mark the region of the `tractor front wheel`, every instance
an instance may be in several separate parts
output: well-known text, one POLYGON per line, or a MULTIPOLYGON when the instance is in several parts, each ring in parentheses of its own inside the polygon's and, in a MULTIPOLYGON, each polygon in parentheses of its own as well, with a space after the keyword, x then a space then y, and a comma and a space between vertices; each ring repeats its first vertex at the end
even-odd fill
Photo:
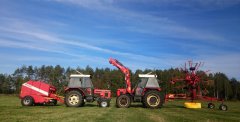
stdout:
POLYGON ((156 108, 160 108, 162 106, 164 99, 162 95, 161 97, 161 94, 157 91, 151 91, 153 90, 149 91, 144 95, 144 101, 143 101, 145 106, 149 108, 155 109, 156 108))
POLYGON ((109 107, 110 105, 109 101, 105 100, 100 100, 99 103, 99 107, 109 107))
POLYGON ((117 97, 116 102, 117 107, 120 108, 128 108, 130 106, 131 102, 130 97, 127 95, 119 95, 121 96, 117 97))
POLYGON ((67 93, 65 98, 65 102, 66 106, 73 107, 78 107, 82 105, 82 101, 83 102, 81 93, 78 91, 71 91, 67 93))
POLYGON ((32 97, 30 96, 25 96, 21 101, 22 106, 32 106, 34 103, 34 101, 32 97))

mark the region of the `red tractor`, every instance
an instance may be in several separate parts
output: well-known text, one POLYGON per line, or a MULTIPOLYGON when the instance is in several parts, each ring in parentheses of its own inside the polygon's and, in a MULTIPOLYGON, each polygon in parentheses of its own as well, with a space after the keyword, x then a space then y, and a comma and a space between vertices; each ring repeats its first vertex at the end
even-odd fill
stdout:
POLYGON ((165 98, 161 88, 160 87, 156 75, 144 74, 139 74, 140 81, 139 82, 136 86, 137 87, 132 88, 131 85, 130 77, 130 73, 129 69, 122 65, 118 60, 110 58, 108 62, 114 66, 115 66, 125 74, 126 88, 121 88, 117 90, 117 96, 116 103, 117 107, 122 108, 126 108, 130 107, 132 101, 133 102, 142 102, 143 106, 149 108, 160 108, 165 100, 164 101, 165 98))
POLYGON ((78 73, 80 74, 74 74, 70 75, 70 80, 66 89, 65 87, 65 102, 66 106, 73 107, 79 107, 84 106, 85 102, 90 102, 97 101, 98 105, 101 107, 109 107, 111 98, 111 91, 109 90, 94 89, 90 76, 91 75, 85 75, 79 72, 78 73))

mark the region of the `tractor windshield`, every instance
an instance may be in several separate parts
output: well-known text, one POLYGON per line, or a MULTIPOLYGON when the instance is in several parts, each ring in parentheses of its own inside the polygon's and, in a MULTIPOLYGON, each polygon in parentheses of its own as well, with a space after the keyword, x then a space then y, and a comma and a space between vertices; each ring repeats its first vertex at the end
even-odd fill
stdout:
POLYGON ((71 77, 69 82, 68 87, 75 88, 79 87, 84 88, 93 88, 93 85, 91 80, 90 77, 71 77))
POLYGON ((82 87, 87 88, 93 88, 93 85, 91 80, 90 77, 83 77, 82 79, 83 83, 82 81, 82 87))
POLYGON ((136 86, 140 88, 145 88, 146 84, 148 80, 148 78, 141 78, 138 85, 136 86))
POLYGON ((142 77, 140 80, 140 81, 137 86, 138 88, 153 87, 159 87, 158 81, 157 78, 153 77, 142 77))
POLYGON ((77 77, 71 77, 69 83, 68 82, 68 87, 75 88, 83 86, 82 85, 81 79, 77 77))

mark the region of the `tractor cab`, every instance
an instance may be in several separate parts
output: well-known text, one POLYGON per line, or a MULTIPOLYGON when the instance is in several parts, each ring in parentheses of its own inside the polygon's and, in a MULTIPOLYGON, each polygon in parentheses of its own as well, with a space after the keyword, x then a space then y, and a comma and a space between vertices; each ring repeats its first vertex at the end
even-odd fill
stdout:
POLYGON ((70 76, 70 80, 68 84, 68 87, 71 88, 93 88, 93 85, 91 80, 90 75, 78 74, 71 74, 70 76))
POLYGON ((94 94, 93 91, 94 93, 94 88, 91 80, 90 75, 80 74, 71 74, 70 77, 69 84, 68 82, 68 87, 69 89, 73 89, 76 88, 81 89, 81 90, 86 97, 86 100, 89 101, 93 101, 93 99, 92 95, 94 94))
POLYGON ((135 90, 135 95, 140 96, 142 95, 144 89, 158 89, 160 88, 159 85, 157 78, 157 75, 143 74, 139 74, 139 78, 140 78, 139 82, 136 87, 135 90))

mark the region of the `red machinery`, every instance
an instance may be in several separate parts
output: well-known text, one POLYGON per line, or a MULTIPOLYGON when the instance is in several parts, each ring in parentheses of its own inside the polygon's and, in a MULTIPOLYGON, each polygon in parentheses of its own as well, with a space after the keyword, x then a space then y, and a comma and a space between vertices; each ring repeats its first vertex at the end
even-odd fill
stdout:
POLYGON ((27 82, 23 84, 22 84, 20 96, 21 102, 23 106, 31 106, 35 104, 40 104, 53 103, 55 106, 57 103, 57 101, 64 103, 64 102, 60 96, 56 95, 56 88, 53 86, 43 82, 39 81, 33 81, 31 80, 27 82))
POLYGON ((90 102, 97 101, 97 102, 100 107, 109 107, 111 98, 111 92, 110 90, 98 89, 94 89, 94 87, 91 80, 90 75, 85 75, 77 71, 80 74, 71 74, 70 76, 70 80, 68 83, 67 89, 66 87, 65 90, 65 102, 66 106, 73 107, 79 107, 84 106, 85 102, 90 102))
POLYGON ((162 90, 159 85, 156 75, 144 74, 139 74, 140 81, 134 89, 132 89, 131 84, 130 77, 130 73, 129 69, 122 65, 118 60, 110 58, 109 61, 109 63, 121 70, 125 75, 126 88, 123 88, 117 89, 117 96, 116 103, 117 107, 124 108, 126 108, 130 106, 131 102, 142 102, 143 104, 143 106, 150 108, 157 108, 161 107, 164 101, 164 94, 161 93, 162 90))
POLYGON ((96 100, 100 107, 107 107, 110 105, 111 95, 111 90, 94 89, 90 76, 91 75, 86 75, 79 73, 81 74, 71 74, 70 76, 70 80, 68 83, 68 87, 65 88, 65 97, 63 101, 63 97, 56 95, 56 88, 53 86, 43 82, 39 81, 31 81, 31 80, 23 84, 22 85, 20 96, 21 102, 23 106, 31 106, 35 104, 40 104, 53 103, 55 106, 57 103, 57 101, 64 103, 68 106, 73 107, 84 106, 85 102, 92 102, 96 100))
POLYGON ((208 108, 212 109, 216 106, 211 102, 214 101, 221 101, 222 103, 219 107, 220 110, 227 110, 227 106, 223 104, 223 100, 222 99, 218 99, 214 97, 201 96, 203 95, 201 94, 200 93, 201 89, 200 87, 200 83, 202 80, 201 78, 203 74, 198 75, 196 72, 203 63, 195 63, 195 64, 191 61, 188 62, 189 65, 187 66, 186 62, 184 70, 182 69, 184 76, 183 78, 173 78, 171 82, 173 85, 175 82, 184 81, 186 86, 186 87, 190 93, 190 97, 191 101, 192 102, 197 99, 203 100, 206 101, 210 101, 209 105, 208 103, 208 108), (198 90, 198 94, 197 92, 198 90))

